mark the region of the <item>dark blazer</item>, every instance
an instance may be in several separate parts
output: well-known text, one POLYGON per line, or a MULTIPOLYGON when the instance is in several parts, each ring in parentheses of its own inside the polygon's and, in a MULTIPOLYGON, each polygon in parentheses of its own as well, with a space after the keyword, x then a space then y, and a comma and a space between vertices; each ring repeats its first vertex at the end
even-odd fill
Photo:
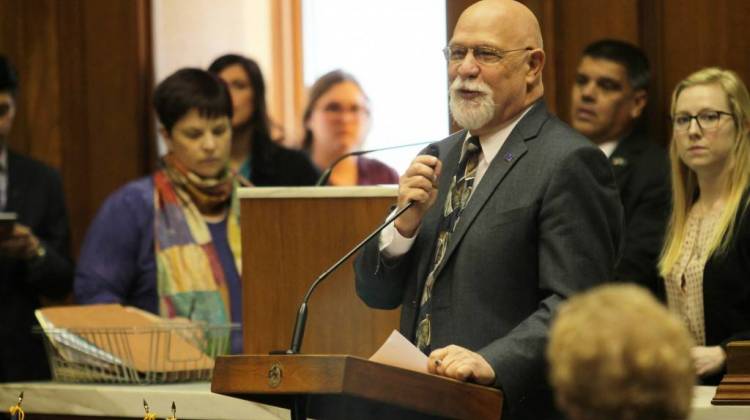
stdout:
POLYGON ((663 239, 671 206, 670 166, 668 156, 665 150, 642 135, 632 134, 620 142, 610 157, 624 210, 625 230, 625 239, 621 258, 615 269, 615 280, 633 282, 646 287, 662 300, 666 299, 663 282, 658 274, 657 265, 658 257, 663 244, 663 239))
POLYGON ((39 260, 29 262, 0 257, 0 296, 4 297, 0 309, 0 339, 3 343, 0 352, 0 382, 49 378, 49 370, 41 339, 31 333, 32 326, 37 325, 33 312, 40 307, 40 297, 61 298, 72 290, 73 266, 69 258, 69 228, 60 176, 55 170, 39 162, 9 151, 8 158, 8 198, 5 211, 17 213, 19 223, 29 226, 34 234, 40 239, 46 250, 46 255, 39 260))
POLYGON ((250 181, 257 186, 302 186, 315 185, 320 173, 304 152, 286 148, 269 140, 260 153, 251 153, 250 181))
MULTIPOLYGON (((611 168, 604 155, 586 139, 550 114, 540 100, 521 120, 510 135, 478 185, 453 233, 441 266, 437 269, 432 298, 432 349, 454 344, 479 352, 497 373, 495 386, 503 389, 506 397, 506 420, 562 418, 555 410, 547 380, 545 354, 549 324, 558 305, 568 296, 612 278, 621 239, 622 210, 611 168)), ((368 305, 378 308, 402 307, 400 331, 413 340, 418 310, 417 304, 429 269, 437 234, 436 230, 465 135, 463 130, 438 143, 443 164, 436 204, 426 213, 412 248, 403 256, 389 261, 379 253, 377 238, 368 243, 355 262, 357 293, 368 305)))
MULTIPOLYGON (((743 340, 750 340, 750 215, 746 207, 745 211, 739 214, 735 222, 733 241, 725 253, 713 255, 706 263, 703 276, 704 322, 705 321, 706 346, 725 345, 732 341, 743 340)), ((718 384, 723 373, 704 379, 703 383, 718 384)), ((745 206, 750 198, 750 193, 746 192, 743 202, 745 206)))

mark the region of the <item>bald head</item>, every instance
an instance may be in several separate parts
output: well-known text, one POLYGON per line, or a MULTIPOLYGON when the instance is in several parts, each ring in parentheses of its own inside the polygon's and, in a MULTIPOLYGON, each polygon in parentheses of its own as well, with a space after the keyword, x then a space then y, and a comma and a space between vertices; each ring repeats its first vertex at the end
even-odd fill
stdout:
POLYGON ((536 48, 543 48, 543 42, 539 23, 533 12, 520 2, 513 0, 482 0, 468 7, 461 15, 455 28, 470 29, 465 26, 479 26, 494 29, 499 38, 507 40, 517 46, 521 45, 536 48))

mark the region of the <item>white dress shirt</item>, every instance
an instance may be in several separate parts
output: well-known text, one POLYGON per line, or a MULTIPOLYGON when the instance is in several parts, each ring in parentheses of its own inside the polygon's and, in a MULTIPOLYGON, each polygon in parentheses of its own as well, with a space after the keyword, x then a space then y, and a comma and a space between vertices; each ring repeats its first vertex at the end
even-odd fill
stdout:
POLYGON ((616 148, 619 143, 619 141, 615 140, 616 141, 611 141, 602 143, 598 145, 599 149, 607 156, 607 158, 611 157, 612 154, 616 148))

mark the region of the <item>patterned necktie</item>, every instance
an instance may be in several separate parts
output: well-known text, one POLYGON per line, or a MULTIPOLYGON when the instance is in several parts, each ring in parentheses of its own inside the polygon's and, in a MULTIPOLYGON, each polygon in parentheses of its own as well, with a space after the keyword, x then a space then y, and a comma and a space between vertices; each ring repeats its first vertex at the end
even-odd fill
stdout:
POLYGON ((419 317, 419 322, 416 333, 417 347, 425 353, 429 353, 431 340, 431 323, 430 308, 432 291, 435 280, 435 272, 441 264, 451 236, 470 197, 473 189, 477 166, 481 152, 481 148, 478 137, 472 136, 463 145, 461 157, 457 170, 453 177, 443 210, 443 217, 440 223, 434 256, 430 272, 427 277, 420 302, 419 317))

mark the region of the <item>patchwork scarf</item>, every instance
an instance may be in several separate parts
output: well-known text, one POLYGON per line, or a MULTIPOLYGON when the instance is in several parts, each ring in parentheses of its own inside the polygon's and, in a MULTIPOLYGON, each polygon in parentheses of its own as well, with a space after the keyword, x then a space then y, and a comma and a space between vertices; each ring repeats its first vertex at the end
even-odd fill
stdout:
POLYGON ((228 239, 237 269, 241 274, 241 250, 239 220, 239 201, 234 193, 238 182, 229 171, 225 171, 216 178, 202 178, 191 172, 169 153, 163 159, 164 167, 153 175, 155 212, 155 248, 160 315, 169 318, 178 316, 206 322, 212 324, 225 324, 231 321, 229 292, 222 266, 203 215, 220 214, 229 203, 227 219, 228 239))

